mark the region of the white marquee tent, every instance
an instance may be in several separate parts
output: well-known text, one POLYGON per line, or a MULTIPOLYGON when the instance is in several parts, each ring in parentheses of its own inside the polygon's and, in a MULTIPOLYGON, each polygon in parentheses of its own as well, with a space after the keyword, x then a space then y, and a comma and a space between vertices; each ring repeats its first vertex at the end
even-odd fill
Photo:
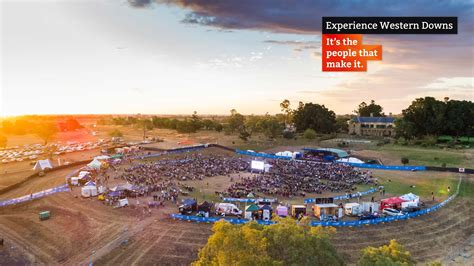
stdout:
POLYGON ((81 195, 84 197, 90 197, 97 196, 98 193, 96 185, 94 182, 90 181, 91 182, 86 183, 84 187, 81 188, 81 195))
POLYGON ((95 159, 94 160, 90 162, 87 166, 93 169, 99 170, 100 169, 102 164, 101 163, 99 160, 95 159))
POLYGON ((365 163, 365 162, 357 158, 353 157, 350 157, 346 158, 342 158, 338 160, 337 161, 337 162, 344 163, 352 163, 361 164, 365 163))
POLYGON ((38 171, 44 171, 46 169, 51 169, 53 168, 51 163, 50 160, 46 159, 44 160, 38 160, 35 165, 34 164, 33 170, 38 171))
POLYGON ((416 195, 412 193, 408 193, 408 194, 403 195, 398 198, 400 198, 406 201, 402 203, 402 207, 414 206, 418 206, 419 204, 419 196, 416 195))

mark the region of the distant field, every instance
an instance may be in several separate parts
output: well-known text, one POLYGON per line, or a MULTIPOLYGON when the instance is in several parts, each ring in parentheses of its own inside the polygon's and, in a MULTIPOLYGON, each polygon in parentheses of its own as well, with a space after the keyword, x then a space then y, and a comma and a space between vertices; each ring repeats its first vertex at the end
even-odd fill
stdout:
POLYGON ((453 149, 425 148, 408 146, 390 145, 386 145, 379 147, 373 146, 358 150, 352 154, 372 158, 377 158, 381 160, 383 164, 390 165, 401 165, 401 158, 405 157, 409 159, 409 165, 441 166, 445 163, 447 167, 468 167, 474 165, 474 149, 465 149, 459 150, 453 149))
POLYGON ((441 172, 413 172, 391 171, 383 171, 379 170, 374 172, 374 176, 378 177, 381 184, 385 186, 387 192, 395 195, 399 195, 411 192, 420 196, 425 200, 431 200, 431 192, 434 192, 435 198, 438 199, 444 199, 451 195, 455 192, 459 175, 455 173, 441 172), (448 192, 448 187, 450 187, 452 191, 448 192))

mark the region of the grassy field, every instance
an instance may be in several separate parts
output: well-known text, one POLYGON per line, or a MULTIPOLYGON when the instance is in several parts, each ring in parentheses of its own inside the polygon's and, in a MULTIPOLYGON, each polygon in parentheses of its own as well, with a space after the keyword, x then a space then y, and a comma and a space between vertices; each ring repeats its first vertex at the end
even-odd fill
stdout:
POLYGON ((474 198, 474 181, 471 179, 464 178, 461 184, 459 192, 459 196, 465 198, 474 198))
POLYGON ((464 150, 446 150, 438 148, 428 148, 410 147, 394 145, 386 145, 379 148, 378 150, 382 152, 387 153, 401 157, 407 157, 410 161, 410 165, 440 166, 445 163, 447 167, 452 167, 474 165, 474 152, 472 149, 464 150))
POLYGON ((378 177, 381 185, 385 186, 386 192, 393 195, 399 195, 411 192, 419 196, 425 200, 430 200, 433 191, 436 199, 444 199, 451 195, 455 192, 457 186, 459 175, 455 173, 439 172, 414 172, 392 171, 383 171, 379 170, 373 172, 374 176, 378 177), (448 187, 450 187, 450 191, 448 191, 448 187))

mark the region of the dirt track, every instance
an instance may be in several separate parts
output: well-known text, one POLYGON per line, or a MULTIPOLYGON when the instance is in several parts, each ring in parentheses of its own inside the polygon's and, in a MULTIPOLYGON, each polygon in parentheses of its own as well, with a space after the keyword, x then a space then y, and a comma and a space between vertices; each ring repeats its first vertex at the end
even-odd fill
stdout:
POLYGON ((334 245, 338 251, 344 254, 349 261, 355 261, 360 254, 360 250, 368 246, 380 246, 388 243, 390 239, 395 239, 405 246, 412 254, 414 259, 418 262, 430 262, 442 259, 454 248, 465 240, 474 233, 474 211, 473 200, 457 199, 434 213, 422 216, 405 221, 401 221, 385 224, 368 226, 357 228, 339 228, 333 240, 334 245))

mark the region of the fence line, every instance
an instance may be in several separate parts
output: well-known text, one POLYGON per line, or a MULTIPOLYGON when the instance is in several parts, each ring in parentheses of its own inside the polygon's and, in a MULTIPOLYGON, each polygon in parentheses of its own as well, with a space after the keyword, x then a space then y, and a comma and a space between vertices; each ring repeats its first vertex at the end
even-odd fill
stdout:
POLYGON ((57 193, 61 192, 65 192, 69 191, 69 187, 65 184, 56 187, 45 190, 20 197, 17 198, 0 201, 0 207, 17 204, 18 203, 26 202, 31 200, 40 198, 57 193))
MULTIPOLYGON (((366 191, 348 194, 349 195, 342 195, 331 197, 335 200, 343 200, 353 198, 355 198, 359 196, 363 196, 377 192, 379 190, 376 188, 372 188, 366 191)), ((316 199, 314 198, 308 198, 304 199, 304 201, 305 204, 311 203, 315 203, 316 199)), ((329 198, 331 198, 330 196, 329 198)))
MULTIPOLYGON (((405 220, 427 214, 436 211, 450 202, 458 195, 460 187, 462 180, 462 176, 460 176, 457 186, 456 192, 452 195, 442 202, 429 208, 411 213, 399 216, 395 216, 372 219, 368 220, 352 221, 328 222, 317 221, 313 221, 309 224, 312 226, 331 226, 335 227, 350 226, 359 226, 366 225, 377 224, 396 221, 401 220, 405 220)), ((233 224, 243 224, 251 221, 246 219, 215 217, 201 217, 188 215, 174 214, 170 214, 171 218, 185 221, 189 221, 201 223, 213 223, 222 219, 223 219, 233 224)), ((273 221, 269 221, 257 220, 256 222, 260 224, 266 225, 270 225, 276 223, 273 221)))

